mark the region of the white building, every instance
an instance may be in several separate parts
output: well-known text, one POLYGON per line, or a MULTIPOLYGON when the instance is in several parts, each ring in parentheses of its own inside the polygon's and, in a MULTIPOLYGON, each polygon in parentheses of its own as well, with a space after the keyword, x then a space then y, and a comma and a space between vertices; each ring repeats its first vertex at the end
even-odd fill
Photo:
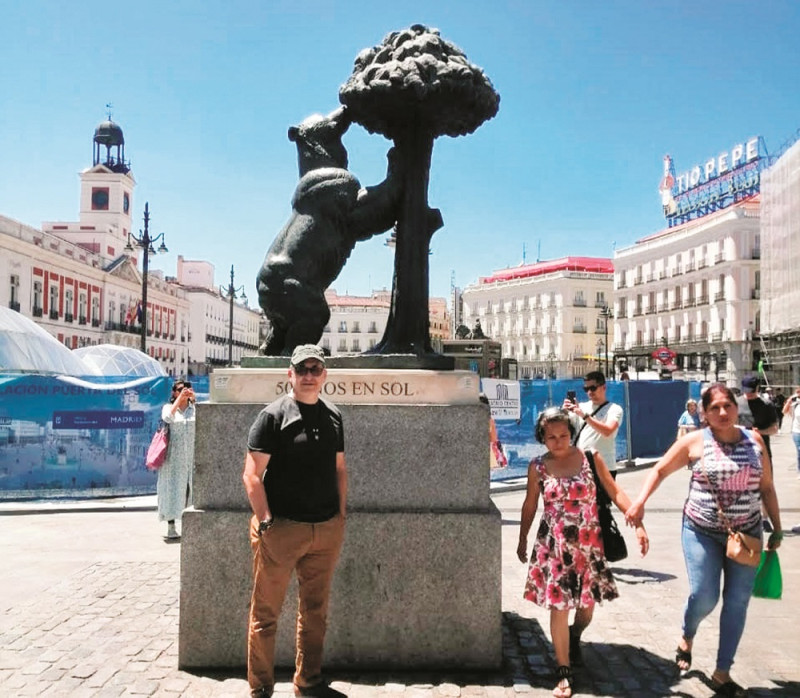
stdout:
POLYGON ((193 331, 188 338, 189 367, 193 374, 205 374, 213 366, 239 365, 243 355, 256 355, 259 345, 262 312, 248 308, 247 296, 234 287, 233 299, 230 294, 230 286, 220 289, 214 286, 214 266, 208 262, 187 260, 178 255, 177 268, 177 282, 184 289, 190 304, 190 328, 202 328, 201 332, 193 331))
POLYGON ((517 359, 519 378, 531 378, 549 375, 560 378, 581 376, 595 367, 594 362, 605 359, 607 320, 605 313, 611 298, 613 282, 613 265, 608 258, 566 257, 559 259, 501 270, 465 288, 462 293, 463 324, 472 329, 478 320, 486 336, 501 343, 503 358, 517 359))
POLYGON ((376 291, 370 297, 356 296, 339 296, 334 289, 329 289, 324 293, 331 313, 330 320, 323 333, 320 343, 323 349, 328 350, 332 356, 359 354, 372 348, 382 339, 388 319, 390 306, 390 294, 386 291, 376 291))
POLYGON ((661 187, 664 210, 670 227, 615 252, 614 353, 619 364, 626 367, 632 379, 643 371, 657 370, 661 365, 675 377, 693 380, 730 380, 732 384, 754 369, 755 339, 760 331, 759 299, 761 288, 760 259, 759 175, 765 161, 759 152, 760 139, 754 138, 676 177, 668 155, 665 159, 665 172, 661 187), (665 352, 661 364, 653 355, 665 348, 676 353, 674 357, 665 352))
MULTIPOLYGON (((391 292, 385 289, 374 291, 371 296, 341 296, 332 287, 324 293, 331 313, 329 324, 325 327, 319 344, 333 356, 360 354, 375 347, 382 339, 387 325, 391 304, 391 292)), ((450 335, 450 321, 445 298, 429 298, 429 322, 431 342, 434 350, 439 350, 442 340, 450 335)))

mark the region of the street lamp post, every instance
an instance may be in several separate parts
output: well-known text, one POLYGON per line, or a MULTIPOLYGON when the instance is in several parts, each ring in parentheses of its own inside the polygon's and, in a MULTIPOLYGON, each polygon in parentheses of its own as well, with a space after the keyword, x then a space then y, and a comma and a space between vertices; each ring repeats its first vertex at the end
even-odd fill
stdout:
MULTIPOLYGON (((604 337, 605 359, 605 375, 607 379, 609 376, 609 368, 608 345, 608 320, 613 318, 613 312, 606 303, 601 310, 600 313, 604 320, 604 337)), ((612 368, 612 373, 614 373, 613 366, 612 368)))
POLYGON ((147 303, 149 256, 168 252, 164 239, 164 232, 154 237, 149 236, 149 205, 146 201, 144 212, 144 231, 140 231, 140 237, 128 232, 128 243, 125 248, 125 252, 132 253, 137 247, 143 250, 142 277, 142 296, 141 333, 140 348, 142 352, 146 354, 147 318, 147 303), (157 250, 154 245, 160 238, 161 244, 157 250))
POLYGON ((228 356, 228 366, 233 366, 232 350, 233 342, 233 323, 234 301, 238 296, 246 305, 247 299, 245 294, 243 285, 236 288, 234 282, 234 267, 232 264, 230 274, 230 282, 226 290, 220 286, 220 291, 223 296, 227 294, 230 303, 229 314, 228 356))
MULTIPOLYGON (((597 339, 597 355, 598 371, 602 371, 601 355, 605 346, 604 339, 597 339)), ((606 350, 606 358, 607 356, 607 348, 606 350)))

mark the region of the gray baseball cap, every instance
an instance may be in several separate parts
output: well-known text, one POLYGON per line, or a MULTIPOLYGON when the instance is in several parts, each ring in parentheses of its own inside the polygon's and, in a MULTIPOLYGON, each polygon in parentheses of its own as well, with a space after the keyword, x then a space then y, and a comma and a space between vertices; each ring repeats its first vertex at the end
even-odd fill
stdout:
POLYGON ((318 361, 325 365, 325 356, 322 349, 318 346, 313 344, 305 344, 303 345, 298 345, 294 350, 291 357, 291 364, 295 366, 300 365, 306 360, 313 359, 318 361))

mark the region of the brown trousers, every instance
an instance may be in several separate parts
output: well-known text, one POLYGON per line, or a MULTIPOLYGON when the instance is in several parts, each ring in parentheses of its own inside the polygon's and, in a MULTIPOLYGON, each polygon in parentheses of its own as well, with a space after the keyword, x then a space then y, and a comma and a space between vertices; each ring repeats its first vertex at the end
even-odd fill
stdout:
POLYGON ((250 528, 250 540, 253 553, 253 591, 251 601, 248 640, 248 680, 252 693, 264 688, 269 696, 274 688, 274 657, 277 623, 292 573, 296 571, 298 582, 298 611, 296 629, 296 661, 294 684, 299 687, 313 686, 321 681, 322 656, 331 584, 343 541, 344 519, 339 515, 327 521, 313 524, 280 519, 259 537, 257 518, 252 516, 250 528))

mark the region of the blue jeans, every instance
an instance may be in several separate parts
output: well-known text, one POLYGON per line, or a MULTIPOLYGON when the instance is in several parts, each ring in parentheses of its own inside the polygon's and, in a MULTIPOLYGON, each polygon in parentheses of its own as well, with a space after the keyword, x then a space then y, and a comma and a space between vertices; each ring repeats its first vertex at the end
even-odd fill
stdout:
MULTIPOLYGON (((723 600, 720 618, 720 636, 717 655, 716 668, 722 671, 730 670, 744 628, 749 601, 752 593, 756 568, 740 564, 726 557, 727 534, 712 532, 701 529, 684 517, 682 532, 682 543, 690 591, 684 610, 683 635, 689 641, 693 640, 700 623, 715 607, 719 598, 721 577, 724 571, 723 600)), ((760 530, 746 532, 760 537, 760 530)))
POLYGON ((798 462, 797 464, 798 472, 800 472, 800 433, 792 432, 792 436, 795 446, 797 450, 797 458, 798 462))

